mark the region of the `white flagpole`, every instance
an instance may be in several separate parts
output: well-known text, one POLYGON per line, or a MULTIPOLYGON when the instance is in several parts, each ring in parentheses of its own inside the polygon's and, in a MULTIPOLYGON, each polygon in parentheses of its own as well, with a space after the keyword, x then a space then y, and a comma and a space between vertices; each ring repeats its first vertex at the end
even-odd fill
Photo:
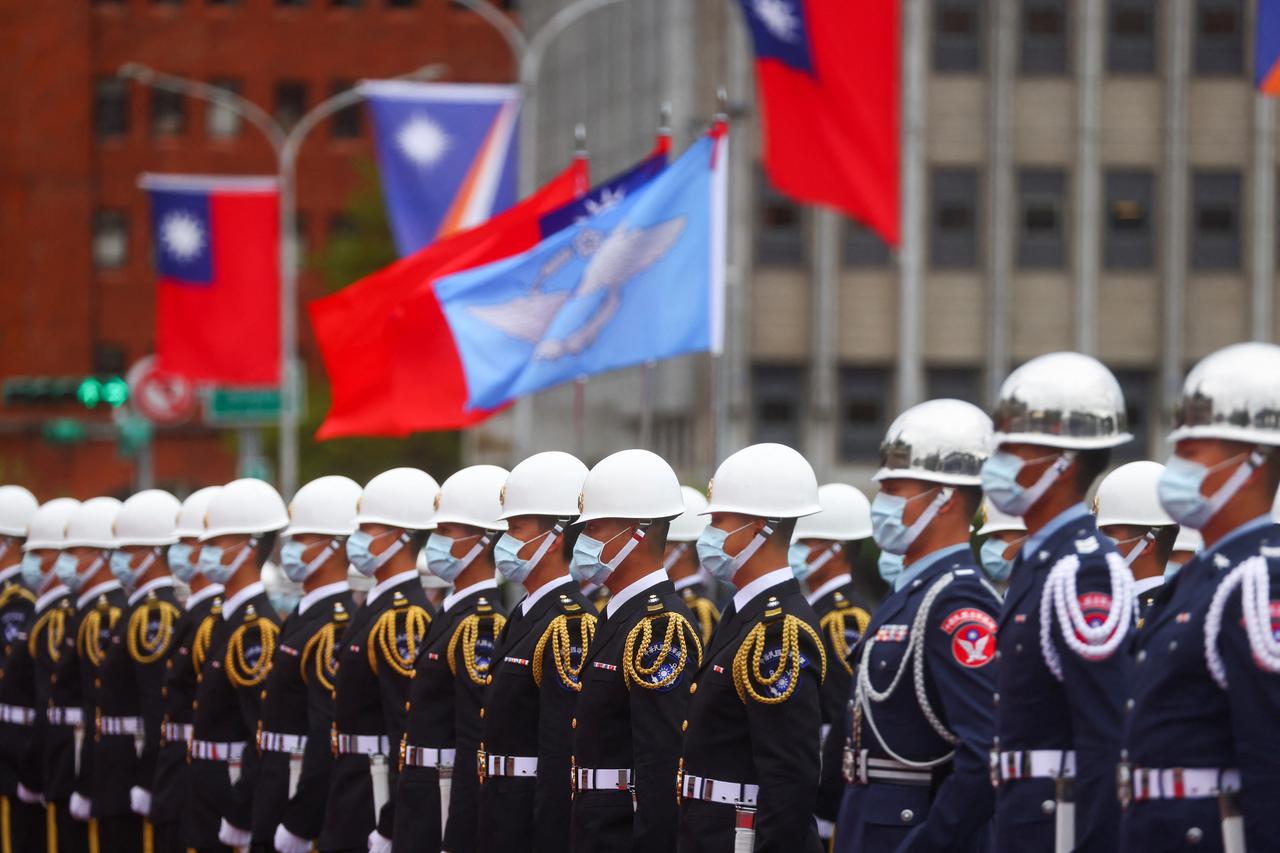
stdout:
POLYGON ((903 5, 903 19, 901 118, 902 137, 901 156, 901 223, 898 366, 897 375, 897 406, 900 411, 921 401, 923 395, 924 373, 922 343, 922 322, 924 303, 923 262, 924 214, 924 157, 926 30, 926 0, 907 0, 903 5))

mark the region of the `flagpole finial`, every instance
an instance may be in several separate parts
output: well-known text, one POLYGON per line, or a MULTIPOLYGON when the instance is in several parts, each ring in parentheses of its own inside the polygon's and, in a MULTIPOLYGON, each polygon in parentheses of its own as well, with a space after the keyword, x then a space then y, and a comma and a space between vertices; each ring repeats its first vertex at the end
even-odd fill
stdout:
POLYGON ((659 135, 666 136, 671 136, 672 103, 669 101, 663 101, 660 106, 660 119, 658 131, 659 135))
POLYGON ((727 89, 723 84, 717 88, 716 98, 717 102, 717 112, 715 117, 717 121, 727 121, 729 116, 729 102, 727 89))
POLYGON ((587 157, 587 146, 586 144, 587 136, 585 124, 579 123, 574 126, 574 142, 575 146, 574 153, 576 157, 583 158, 587 157))

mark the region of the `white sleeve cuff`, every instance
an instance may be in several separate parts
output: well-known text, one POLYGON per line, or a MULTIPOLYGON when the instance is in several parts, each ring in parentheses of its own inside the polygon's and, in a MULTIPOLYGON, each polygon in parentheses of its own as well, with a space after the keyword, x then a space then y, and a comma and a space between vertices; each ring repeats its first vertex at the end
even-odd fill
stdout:
POLYGON ((28 804, 44 804, 44 796, 39 792, 33 791, 22 784, 18 783, 16 791, 19 800, 28 804))
POLYGON ((69 806, 69 810, 73 818, 79 821, 85 822, 91 819, 91 800, 78 793, 73 793, 70 800, 69 806))
POLYGON ((147 790, 138 786, 133 786, 130 790, 130 796, 131 810, 138 815, 145 817, 149 815, 151 804, 151 793, 147 790))
POLYGON ((391 853, 392 845, 392 840, 383 836, 375 829, 370 834, 368 838, 368 848, 371 853, 391 853))
POLYGON ((277 853, 310 853, 312 846, 312 841, 294 835, 282 824, 277 827, 274 837, 274 845, 277 853))
POLYGON ((251 841, 251 832, 234 826, 222 818, 218 835, 218 840, 223 844, 233 848, 242 847, 247 847, 251 841))

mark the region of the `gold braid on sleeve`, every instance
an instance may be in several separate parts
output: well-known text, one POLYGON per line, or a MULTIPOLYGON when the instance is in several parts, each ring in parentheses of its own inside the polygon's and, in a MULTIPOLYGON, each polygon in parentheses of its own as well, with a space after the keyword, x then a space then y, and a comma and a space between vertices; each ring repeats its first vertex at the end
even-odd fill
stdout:
POLYGON ((569 690, 581 691, 580 677, 588 654, 589 644, 594 636, 597 619, 595 615, 579 611, 559 615, 552 620, 536 646, 532 664, 533 675, 536 685, 541 686, 544 653, 550 640, 551 654, 561 684, 569 690), (574 665, 571 657, 573 644, 570 625, 576 626, 581 652, 578 663, 574 665))
POLYGON ((126 630, 128 651, 136 663, 146 665, 154 663, 166 655, 173 637, 174 627, 180 616, 178 609, 167 601, 153 600, 145 603, 131 614, 126 630), (153 618, 156 625, 154 634, 149 633, 153 618))
POLYGON ((767 645, 766 636, 768 628, 779 620, 760 622, 752 628, 735 655, 733 663, 733 679, 740 700, 744 702, 749 698, 763 704, 779 704, 788 700, 798 685, 802 663, 799 637, 801 630, 809 636, 816 648, 821 662, 821 681, 826 679, 826 658, 823 645, 816 631, 800 618, 787 614, 780 617, 782 633, 780 655, 771 674, 765 675, 762 670, 762 659, 767 645), (776 695, 765 695, 756 690, 756 683, 770 691, 786 675, 786 686, 776 695))
POLYGON ((682 614, 667 611, 644 616, 630 631, 625 642, 622 661, 624 684, 629 688, 633 683, 647 689, 657 690, 672 686, 688 665, 690 640, 697 657, 696 669, 701 666, 702 646, 698 635, 693 626, 682 614), (666 622, 660 649, 652 664, 644 665, 643 658, 653 642, 654 626, 664 617, 666 622), (670 660, 675 646, 679 649, 678 656, 666 674, 661 674, 661 670, 670 660))

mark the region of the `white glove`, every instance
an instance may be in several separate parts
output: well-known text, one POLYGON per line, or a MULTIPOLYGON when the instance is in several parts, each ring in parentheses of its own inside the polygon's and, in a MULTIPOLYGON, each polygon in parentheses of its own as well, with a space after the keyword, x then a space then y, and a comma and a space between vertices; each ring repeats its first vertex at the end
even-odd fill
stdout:
POLYGON ((136 786, 130 788, 130 796, 131 808, 133 812, 145 818, 148 816, 151 806, 151 793, 146 789, 136 786))
POLYGON ((310 853, 312 846, 312 841, 295 836, 282 824, 277 827, 274 836, 274 845, 277 853, 310 853))
POLYGON ((375 829, 370 834, 368 838, 368 848, 371 853, 391 853, 392 845, 392 840, 383 836, 375 829))
POLYGON ((43 795, 39 792, 33 791, 27 788, 22 784, 18 782, 16 792, 18 797, 21 802, 29 804, 38 804, 43 805, 45 802, 43 795))
POLYGON ((224 819, 221 819, 218 837, 219 842, 229 847, 235 848, 248 847, 251 842, 251 831, 237 828, 224 819))
POLYGON ((73 818, 79 821, 86 822, 91 819, 91 800, 77 793, 73 793, 70 800, 69 806, 69 810, 73 818))

